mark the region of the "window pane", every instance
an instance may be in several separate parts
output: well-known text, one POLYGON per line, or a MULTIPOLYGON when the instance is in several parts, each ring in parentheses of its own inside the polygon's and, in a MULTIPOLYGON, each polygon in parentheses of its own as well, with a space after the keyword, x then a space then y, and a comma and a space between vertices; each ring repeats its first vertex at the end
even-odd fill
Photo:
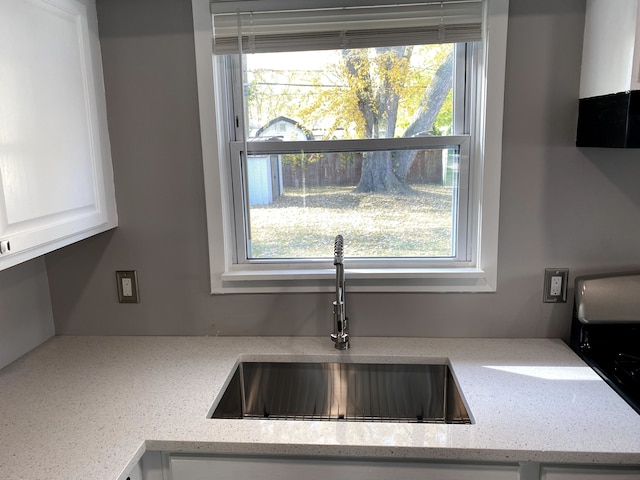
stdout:
POLYGON ((455 235, 457 223, 459 150, 445 149, 333 153, 315 153, 256 155, 249 156, 247 170, 249 204, 248 259, 332 257, 334 236, 341 233, 345 238, 345 254, 349 257, 452 257, 456 256, 455 235), (386 182, 385 193, 376 193, 376 182, 386 182), (391 182, 396 182, 395 188, 389 188, 391 182))
POLYGON ((249 140, 276 138, 284 140, 311 140, 396 138, 420 135, 453 135, 453 104, 454 44, 440 44, 359 49, 249 54, 244 56, 244 103, 248 122, 246 135, 249 140))

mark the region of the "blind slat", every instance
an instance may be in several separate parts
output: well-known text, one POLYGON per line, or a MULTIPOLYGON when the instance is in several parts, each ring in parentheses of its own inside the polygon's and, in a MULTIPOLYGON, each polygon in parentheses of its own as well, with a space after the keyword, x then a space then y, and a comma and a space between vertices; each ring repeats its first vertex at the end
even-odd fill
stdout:
POLYGON ((229 54, 238 52, 238 20, 240 20, 243 53, 354 48, 477 41, 481 40, 482 1, 412 5, 389 7, 348 8, 332 9, 226 14, 214 15, 214 54, 229 54))

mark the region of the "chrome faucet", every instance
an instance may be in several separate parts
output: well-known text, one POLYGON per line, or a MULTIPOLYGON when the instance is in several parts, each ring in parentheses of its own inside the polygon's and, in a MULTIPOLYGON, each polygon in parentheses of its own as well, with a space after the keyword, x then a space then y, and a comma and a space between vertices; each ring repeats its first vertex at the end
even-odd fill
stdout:
POLYGON ((349 348, 348 318, 346 317, 345 296, 345 277, 343 261, 343 251, 344 241, 342 235, 336 235, 334 243, 334 264, 336 268, 336 299, 333 303, 333 331, 331 338, 335 344, 335 348, 341 350, 345 350, 349 348))

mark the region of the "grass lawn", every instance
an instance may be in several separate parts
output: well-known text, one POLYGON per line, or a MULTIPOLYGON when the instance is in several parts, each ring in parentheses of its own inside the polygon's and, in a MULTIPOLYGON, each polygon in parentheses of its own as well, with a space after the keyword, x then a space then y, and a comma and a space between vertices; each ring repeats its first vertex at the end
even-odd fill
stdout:
POLYGON ((287 189, 286 193, 269 205, 251 206, 250 219, 253 258, 333 257, 333 239, 338 234, 343 234, 345 243, 344 252, 346 257, 375 257, 452 256, 452 204, 453 188, 449 186, 429 185, 413 185, 416 195, 371 194, 353 193, 353 187, 313 187, 304 189, 287 189))

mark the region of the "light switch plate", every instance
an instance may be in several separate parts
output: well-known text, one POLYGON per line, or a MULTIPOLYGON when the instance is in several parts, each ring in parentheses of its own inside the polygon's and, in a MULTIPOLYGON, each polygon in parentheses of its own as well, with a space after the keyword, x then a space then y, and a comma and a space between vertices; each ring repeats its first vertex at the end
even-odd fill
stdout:
POLYGON ((137 274, 135 270, 131 271, 116 271, 117 286, 118 292, 118 299, 120 303, 139 303, 139 296, 137 274))
POLYGON ((545 274, 543 296, 543 303, 566 303, 567 297, 567 287, 569 270, 565 268, 545 268, 545 274))

